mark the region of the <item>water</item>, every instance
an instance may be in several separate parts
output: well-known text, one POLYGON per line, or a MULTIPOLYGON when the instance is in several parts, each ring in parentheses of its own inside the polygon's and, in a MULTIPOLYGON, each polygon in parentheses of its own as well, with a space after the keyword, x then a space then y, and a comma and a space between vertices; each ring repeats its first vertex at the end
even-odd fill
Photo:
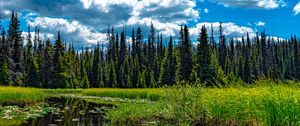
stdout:
POLYGON ((105 111, 108 109, 112 108, 112 105, 95 104, 95 103, 88 102, 82 99, 77 98, 57 97, 52 97, 54 98, 49 98, 45 100, 46 103, 53 108, 48 114, 41 117, 36 118, 28 120, 26 123, 22 124, 22 126, 101 126, 108 122, 109 121, 104 118, 105 111))

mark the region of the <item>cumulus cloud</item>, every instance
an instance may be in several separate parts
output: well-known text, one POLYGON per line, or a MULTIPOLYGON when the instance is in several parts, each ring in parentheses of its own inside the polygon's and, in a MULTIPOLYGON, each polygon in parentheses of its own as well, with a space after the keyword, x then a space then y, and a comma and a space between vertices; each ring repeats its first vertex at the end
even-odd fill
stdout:
POLYGON ((256 25, 261 27, 264 26, 265 26, 265 22, 260 21, 255 23, 256 25))
POLYGON ((47 34, 52 34, 56 35, 58 30, 60 31, 63 37, 63 40, 67 42, 73 42, 75 47, 79 48, 83 45, 87 46, 90 45, 94 45, 98 42, 106 42, 105 39, 106 39, 106 35, 102 33, 94 31, 86 26, 83 25, 77 21, 69 21, 65 19, 61 18, 54 18, 42 17, 38 17, 31 21, 28 22, 29 26, 34 27, 38 27, 47 34))
POLYGON ((108 24, 115 25, 126 25, 126 22, 133 16, 141 18, 150 17, 156 19, 158 19, 162 22, 180 23, 184 23, 188 20, 196 19, 199 18, 199 14, 197 10, 193 9, 196 5, 196 2, 193 0, 52 0, 48 1, 32 0, 26 0, 26 3, 22 0, 12 0, 8 1, 4 0, 0 0, 0 13, 2 16, 0 18, 9 18, 9 11, 14 10, 19 12, 23 10, 28 10, 36 14, 41 17, 54 17, 60 16, 69 17, 80 22, 81 23, 88 26, 98 27, 99 30, 108 24), (16 3, 23 3, 21 4, 14 4, 16 3))
POLYGON ((300 12, 300 2, 298 2, 294 7, 293 12, 294 10, 294 15, 298 15, 300 12))
MULTIPOLYGON (((33 0, 26 0, 26 3, 22 0, 12 0, 8 1, 4 0, 0 0, 0 19, 7 19, 11 15, 9 14, 10 10, 14 10, 20 12, 25 10, 29 12, 22 16, 27 19, 30 26, 36 27, 36 26, 45 31, 56 35, 56 31, 60 30, 64 36, 64 40, 80 44, 92 44, 102 39, 107 29, 108 24, 115 27, 116 31, 121 31, 123 28, 130 29, 142 26, 145 36, 148 31, 148 27, 152 21, 158 32, 160 32, 164 35, 176 35, 179 29, 179 25, 187 23, 187 21, 191 21, 199 19, 200 17, 198 10, 194 9, 196 6, 196 0, 53 0, 49 1, 33 0), (21 4, 14 4, 16 3, 23 3, 21 4)), ((131 31, 127 29, 128 35, 131 31)))
MULTIPOLYGON (((254 37, 256 31, 249 27, 241 26, 234 24, 236 23, 230 22, 226 22, 228 23, 222 23, 223 33, 226 37, 231 38, 238 38, 244 36, 246 36, 248 32, 250 37, 254 37)), ((199 35, 201 28, 203 25, 207 28, 208 34, 211 35, 211 30, 215 31, 214 32, 213 36, 215 36, 216 40, 219 35, 219 29, 220 23, 218 22, 201 22, 203 23, 198 23, 195 27, 190 29, 191 38, 195 40, 199 35)))
POLYGON ((133 16, 142 18, 146 18, 150 17, 155 19, 159 19, 161 22, 180 23, 186 23, 186 20, 191 20, 199 18, 199 12, 192 8, 196 7, 196 5, 195 1, 191 0, 142 0, 138 2, 134 8, 133 12, 133 16))
POLYGON ((275 9, 277 8, 286 6, 286 3, 282 0, 209 0, 209 1, 223 5, 226 7, 241 7, 257 9, 275 9))

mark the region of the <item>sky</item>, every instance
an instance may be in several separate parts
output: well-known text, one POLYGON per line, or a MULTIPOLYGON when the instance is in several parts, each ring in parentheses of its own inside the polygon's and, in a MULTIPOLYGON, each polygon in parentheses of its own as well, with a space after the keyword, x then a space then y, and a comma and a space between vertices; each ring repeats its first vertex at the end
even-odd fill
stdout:
POLYGON ((218 36, 219 22, 222 22, 224 33, 228 38, 239 38, 249 33, 251 37, 255 36, 256 32, 260 32, 265 29, 268 36, 273 36, 284 39, 288 38, 292 35, 300 35, 300 0, 0 0, 0 15, 1 25, 5 27, 9 25, 9 20, 12 10, 18 13, 21 23, 21 28, 24 38, 26 38, 27 30, 28 26, 32 27, 31 33, 34 33, 33 28, 38 27, 41 31, 41 35, 44 39, 49 38, 54 41, 57 35, 57 31, 61 31, 62 39, 66 42, 71 42, 78 48, 94 45, 100 42, 106 43, 106 33, 109 26, 113 26, 117 32, 125 31, 129 42, 131 34, 133 28, 142 27, 144 37, 148 37, 147 36, 151 22, 153 23, 157 33, 162 33, 164 37, 173 36, 178 37, 180 26, 186 24, 190 27, 191 40, 196 41, 202 26, 206 26, 210 35, 211 27, 215 31, 213 36, 218 36))

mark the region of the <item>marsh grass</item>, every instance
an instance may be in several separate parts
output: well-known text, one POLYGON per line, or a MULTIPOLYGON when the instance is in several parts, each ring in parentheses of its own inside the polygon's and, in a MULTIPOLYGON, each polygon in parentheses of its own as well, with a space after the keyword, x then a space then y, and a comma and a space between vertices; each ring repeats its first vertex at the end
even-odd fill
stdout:
POLYGON ((134 103, 136 104, 121 104, 114 110, 107 113, 107 118, 111 120, 112 124, 128 124, 132 122, 137 123, 141 123, 146 120, 149 121, 154 121, 160 124, 167 125, 300 125, 300 106, 299 102, 300 98, 300 89, 295 86, 286 86, 278 84, 271 85, 269 84, 263 84, 259 86, 247 87, 223 88, 219 89, 215 88, 189 87, 174 87, 170 89, 165 89, 165 93, 159 101, 151 104, 146 103, 142 104, 134 103))
POLYGON ((15 87, 14 87, 0 87, 0 105, 6 105, 15 104, 19 105, 30 104, 36 103, 39 101, 44 99, 45 95, 42 90, 34 88, 15 87))
POLYGON ((128 89, 110 88, 94 88, 90 89, 86 89, 81 92, 82 95, 91 96, 107 97, 122 98, 139 99, 147 99, 155 101, 159 100, 160 95, 162 95, 164 90, 162 88, 152 89, 128 89))
POLYGON ((41 89, 46 95, 46 96, 50 97, 54 97, 68 94, 72 94, 72 95, 76 94, 80 94, 84 89, 41 89))

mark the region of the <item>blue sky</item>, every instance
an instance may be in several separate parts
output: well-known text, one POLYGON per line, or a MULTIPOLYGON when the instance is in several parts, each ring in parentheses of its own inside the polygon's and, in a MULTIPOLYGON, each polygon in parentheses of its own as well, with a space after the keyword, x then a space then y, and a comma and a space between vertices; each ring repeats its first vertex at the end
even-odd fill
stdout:
MULTIPOLYGON (((69 42, 73 42, 76 47, 95 45, 98 42, 105 42, 106 33, 108 24, 115 27, 117 33, 125 29, 128 36, 127 39, 130 40, 130 33, 133 28, 142 27, 145 38, 149 30, 148 27, 152 21, 158 32, 161 33, 166 37, 171 35, 178 36, 178 32, 181 24, 187 24, 190 28, 191 40, 196 40, 202 25, 206 25, 209 32, 211 23, 215 31, 217 31, 219 26, 218 22, 223 22, 224 32, 227 37, 240 37, 245 36, 247 32, 253 37, 255 33, 266 29, 267 35, 274 36, 281 38, 289 38, 291 34, 300 35, 300 0, 9 0, 0 0, 0 15, 1 25, 6 27, 9 23, 9 19, 11 10, 15 10, 19 14, 21 21, 21 28, 26 36, 27 26, 33 27, 37 27, 41 30, 43 38, 49 38, 54 40, 58 30, 61 31, 64 41, 69 42)), ((215 32, 215 36, 219 35, 215 32)))

